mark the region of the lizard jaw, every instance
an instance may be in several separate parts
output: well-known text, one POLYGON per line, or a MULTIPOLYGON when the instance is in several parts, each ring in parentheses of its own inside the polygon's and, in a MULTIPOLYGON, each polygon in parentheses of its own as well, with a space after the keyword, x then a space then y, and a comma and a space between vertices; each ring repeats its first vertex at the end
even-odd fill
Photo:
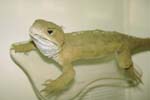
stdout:
POLYGON ((56 55, 60 50, 60 49, 57 45, 57 44, 49 40, 48 40, 37 34, 32 34, 30 35, 33 41, 39 50, 43 55, 48 57, 49 58, 50 58, 56 55))

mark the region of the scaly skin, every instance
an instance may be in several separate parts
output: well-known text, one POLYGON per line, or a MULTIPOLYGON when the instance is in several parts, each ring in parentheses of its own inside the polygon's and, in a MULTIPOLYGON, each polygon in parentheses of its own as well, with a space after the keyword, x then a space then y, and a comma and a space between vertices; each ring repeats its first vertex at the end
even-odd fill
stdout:
MULTIPOLYGON (((150 38, 144 39, 126 35, 124 34, 113 31, 114 32, 99 30, 93 30, 74 32, 66 34, 63 31, 61 27, 51 22, 46 21, 41 19, 39 19, 34 22, 30 29, 30 35, 35 34, 40 36, 43 38, 53 42, 61 49, 55 57, 50 58, 53 59, 62 67, 62 75, 60 76, 55 80, 49 80, 44 83, 45 87, 42 91, 45 92, 45 95, 48 95, 52 93, 58 93, 65 89, 73 80, 75 76, 75 72, 73 68, 72 62, 77 61, 75 60, 88 59, 99 58, 112 55, 113 54, 115 54, 116 60, 120 68, 124 70, 126 74, 130 79, 130 83, 131 82, 135 84, 141 82, 141 74, 137 72, 134 68, 134 66, 131 55, 138 52, 145 51, 150 49, 150 38), (52 32, 50 35, 48 31, 52 32)), ((27 52, 32 50, 36 48, 39 49, 33 44, 35 43, 30 41, 29 43, 16 45, 14 43, 12 48, 17 52, 27 52)))

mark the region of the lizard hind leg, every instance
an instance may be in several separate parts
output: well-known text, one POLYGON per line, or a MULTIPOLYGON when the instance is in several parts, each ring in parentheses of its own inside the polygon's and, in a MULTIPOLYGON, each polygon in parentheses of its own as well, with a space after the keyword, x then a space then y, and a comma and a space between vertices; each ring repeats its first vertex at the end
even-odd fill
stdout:
POLYGON ((123 73, 124 73, 126 79, 130 85, 131 86, 135 86, 139 84, 140 83, 142 83, 141 78, 142 74, 136 69, 135 70, 131 55, 129 48, 127 46, 123 46, 120 48, 119 49, 116 54, 116 60, 120 68, 123 69, 123 73))
POLYGON ((142 75, 142 74, 141 70, 137 70, 137 68, 136 68, 132 66, 132 67, 129 68, 124 70, 125 74, 129 84, 131 85, 129 86, 136 86, 140 83, 144 84, 143 83, 141 79, 142 75))

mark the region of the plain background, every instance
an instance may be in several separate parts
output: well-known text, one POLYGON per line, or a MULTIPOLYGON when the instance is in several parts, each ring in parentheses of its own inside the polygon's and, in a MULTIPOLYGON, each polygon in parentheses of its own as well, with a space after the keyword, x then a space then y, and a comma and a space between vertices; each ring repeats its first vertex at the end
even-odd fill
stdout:
MULTIPOLYGON (((114 31, 124 32, 131 35, 142 37, 150 37, 150 0, 0 0, 0 100, 37 100, 33 92, 28 80, 24 74, 11 60, 9 56, 9 50, 11 43, 27 40, 29 39, 28 32, 29 27, 30 27, 34 20, 39 19, 45 19, 56 23, 64 28, 65 32, 93 29, 116 30, 114 31)), ((137 55, 133 58, 135 63, 142 67, 143 72, 150 72, 150 52, 146 52, 137 55)), ((150 89, 148 88, 145 93, 145 100, 148 100, 149 97, 146 94, 150 93, 150 89)), ((146 79, 150 85, 150 81, 147 74, 146 79)), ((137 97, 138 99, 140 100, 143 98, 137 97)))

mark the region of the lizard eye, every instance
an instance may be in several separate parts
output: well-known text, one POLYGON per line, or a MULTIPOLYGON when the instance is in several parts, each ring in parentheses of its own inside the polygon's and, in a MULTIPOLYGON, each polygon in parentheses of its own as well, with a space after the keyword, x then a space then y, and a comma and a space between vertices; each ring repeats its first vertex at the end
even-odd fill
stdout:
POLYGON ((53 32, 53 30, 49 29, 48 28, 48 32, 47 30, 48 34, 52 34, 53 32))

